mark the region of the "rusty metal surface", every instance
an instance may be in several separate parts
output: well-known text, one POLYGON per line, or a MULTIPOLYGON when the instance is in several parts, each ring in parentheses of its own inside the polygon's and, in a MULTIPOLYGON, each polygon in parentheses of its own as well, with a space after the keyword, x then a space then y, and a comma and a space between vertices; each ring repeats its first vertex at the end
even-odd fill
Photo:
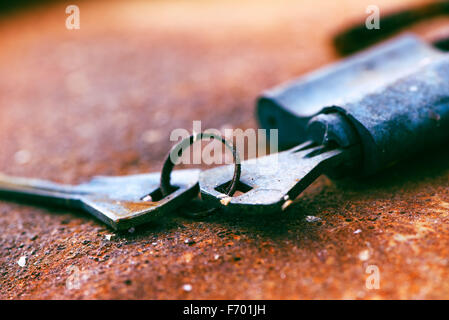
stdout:
MULTIPOLYGON (((309 0, 298 2, 218 2, 210 3, 134 2, 80 3, 82 22, 80 31, 67 31, 64 27, 64 6, 58 5, 3 18, 0 23, 0 172, 49 179, 64 183, 78 183, 95 175, 114 175, 151 172, 159 169, 170 146, 168 135, 173 128, 191 128, 192 120, 202 119, 204 127, 254 127, 254 99, 264 89, 337 59, 331 46, 329 35, 353 18, 359 18, 371 1, 347 0, 319 5, 309 0)), ((0 202, 0 299, 40 299, 135 298, 139 299, 198 298, 449 298, 449 227, 449 151, 442 150, 437 154, 417 158, 367 181, 347 180, 335 182, 322 176, 282 214, 265 219, 234 214, 216 215, 197 220, 185 217, 182 210, 172 213, 159 223, 138 228, 132 233, 116 233, 84 214, 66 210, 38 208, 21 204, 0 202), (367 265, 377 265, 380 270, 380 290, 370 290, 365 287, 367 265), (79 289, 66 286, 78 270, 79 289)), ((382 8, 391 6, 390 1, 378 1, 382 8)), ((422 2, 399 0, 398 5, 422 2)))

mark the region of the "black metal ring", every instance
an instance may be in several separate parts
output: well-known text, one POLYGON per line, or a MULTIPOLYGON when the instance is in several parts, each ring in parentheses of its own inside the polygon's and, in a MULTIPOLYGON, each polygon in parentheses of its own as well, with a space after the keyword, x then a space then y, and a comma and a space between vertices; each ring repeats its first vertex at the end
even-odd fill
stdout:
POLYGON ((176 161, 181 157, 183 152, 195 142, 203 139, 212 138, 221 141, 226 147, 232 151, 234 166, 234 172, 233 177, 229 185, 226 189, 225 194, 231 196, 235 193, 241 174, 241 167, 240 160, 235 145, 234 145, 221 136, 213 133, 201 132, 192 135, 184 139, 172 147, 163 165, 161 173, 160 188, 161 192, 164 197, 170 194, 174 189, 170 182, 170 177, 176 161))

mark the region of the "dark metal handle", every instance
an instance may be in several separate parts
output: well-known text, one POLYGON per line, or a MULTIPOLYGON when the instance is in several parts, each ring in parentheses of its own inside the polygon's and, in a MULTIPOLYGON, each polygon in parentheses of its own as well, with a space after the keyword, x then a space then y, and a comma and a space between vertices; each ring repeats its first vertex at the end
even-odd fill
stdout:
POLYGON ((375 93, 367 95, 359 101, 337 106, 325 108, 318 117, 311 121, 310 127, 311 131, 317 124, 313 122, 324 123, 337 114, 352 125, 343 130, 341 126, 327 126, 326 135, 341 137, 333 140, 347 141, 347 136, 356 132, 363 151, 362 164, 364 174, 372 174, 385 167, 395 163, 420 151, 448 143, 449 135, 449 55, 436 61, 420 69, 416 72, 393 83, 375 93))

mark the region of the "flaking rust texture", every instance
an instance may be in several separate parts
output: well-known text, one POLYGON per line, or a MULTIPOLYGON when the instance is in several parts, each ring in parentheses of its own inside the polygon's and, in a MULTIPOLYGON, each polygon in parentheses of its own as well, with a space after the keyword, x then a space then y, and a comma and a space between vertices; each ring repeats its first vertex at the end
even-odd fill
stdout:
MULTIPOLYGON (((168 136, 173 128, 191 128, 193 120, 202 120, 203 128, 253 128, 254 99, 262 90, 337 59, 331 46, 330 35, 350 21, 363 15, 370 1, 347 0, 335 2, 326 1, 236 2, 80 2, 81 30, 65 30, 65 8, 62 4, 23 11, 0 18, 0 172, 50 179, 66 183, 80 182, 94 175, 128 174, 158 170, 171 145, 168 136)), ((261 298, 338 298, 449 298, 449 152, 444 149, 401 164, 372 179, 332 181, 323 176, 284 212, 265 218, 218 214, 197 220, 187 217, 183 208, 169 215, 161 223, 139 227, 132 232, 116 233, 86 214, 61 209, 37 207, 0 201, 0 299, 86 299, 261 298), (367 266, 377 266, 380 273, 379 290, 366 288, 367 266)), ((378 1, 382 8, 391 8, 387 0, 378 1)), ((420 3, 416 1, 396 1, 395 5, 420 3)))

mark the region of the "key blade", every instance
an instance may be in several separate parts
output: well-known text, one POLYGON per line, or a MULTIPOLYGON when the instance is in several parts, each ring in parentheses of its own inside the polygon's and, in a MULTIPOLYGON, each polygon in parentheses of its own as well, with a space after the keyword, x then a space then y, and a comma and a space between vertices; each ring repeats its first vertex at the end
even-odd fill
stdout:
POLYGON ((81 193, 75 189, 75 186, 59 184, 49 181, 29 178, 15 177, 0 173, 0 197, 4 199, 10 199, 14 200, 35 202, 68 207, 75 207, 79 205, 81 193))
POLYGON ((200 170, 196 169, 174 170, 171 175, 171 182, 177 189, 169 195, 163 198, 159 199, 160 173, 147 174, 119 177, 96 177, 90 182, 80 186, 85 190, 90 188, 97 191, 81 197, 83 209, 87 211, 116 230, 126 230, 132 227, 148 222, 156 220, 163 215, 175 210, 198 195, 199 190, 198 181, 200 170), (145 201, 149 194, 154 196, 158 201, 145 201), (107 186, 107 192, 105 192, 104 186, 107 186))
POLYGON ((113 228, 117 230, 127 229, 143 223, 151 221, 177 208, 187 201, 195 197, 198 193, 198 181, 200 169, 173 170, 171 177, 172 186, 178 187, 175 191, 163 199, 159 191, 160 173, 141 174, 125 176, 107 177, 100 176, 80 185, 65 185, 43 180, 12 177, 0 174, 0 197, 7 200, 16 200, 28 202, 37 202, 44 205, 54 205, 85 210, 113 228))
POLYGON ((221 207, 229 211, 259 213, 270 213, 283 210, 320 175, 331 169, 356 156, 359 147, 327 149, 322 146, 316 146, 310 141, 290 150, 259 158, 242 162, 242 174, 238 188, 246 192, 238 196, 229 197, 220 192, 222 186, 229 182, 232 177, 233 171, 233 166, 224 166, 205 171, 200 174, 200 188, 202 199, 212 205, 221 207))

